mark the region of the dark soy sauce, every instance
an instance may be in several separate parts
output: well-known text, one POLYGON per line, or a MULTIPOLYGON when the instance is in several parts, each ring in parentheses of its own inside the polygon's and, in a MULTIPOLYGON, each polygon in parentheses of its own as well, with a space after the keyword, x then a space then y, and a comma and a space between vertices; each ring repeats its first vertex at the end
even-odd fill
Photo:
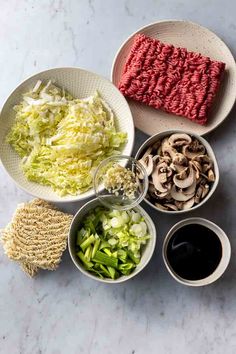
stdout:
POLYGON ((170 239, 167 248, 167 257, 170 265, 176 274, 187 280, 200 280, 212 274, 217 267, 222 257, 222 248, 221 243, 217 235, 213 231, 206 227, 199 224, 190 224, 182 227, 175 232, 170 239))

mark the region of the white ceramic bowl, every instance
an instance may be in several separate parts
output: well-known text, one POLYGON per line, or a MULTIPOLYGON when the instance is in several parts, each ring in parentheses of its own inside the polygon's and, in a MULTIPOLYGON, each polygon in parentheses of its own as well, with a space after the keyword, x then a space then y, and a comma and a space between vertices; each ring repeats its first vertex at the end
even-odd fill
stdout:
POLYGON ((162 252, 163 259, 166 266, 168 270, 172 277, 180 283, 189 286, 193 286, 195 287, 208 285, 214 282, 222 276, 226 269, 229 263, 231 255, 231 248, 229 240, 227 236, 223 230, 219 226, 208 220, 201 218, 196 217, 194 218, 189 218, 181 221, 174 225, 167 234, 164 240, 162 252), (169 263, 167 256, 167 249, 168 243, 174 233, 179 229, 184 226, 191 224, 199 224, 204 226, 208 228, 214 232, 218 237, 221 243, 222 247, 222 256, 221 260, 219 264, 213 273, 207 277, 199 280, 190 280, 184 279, 177 274, 176 274, 169 263))
POLYGON ((146 198, 144 199, 147 204, 148 204, 156 210, 163 213, 170 214, 180 214, 193 211, 205 204, 214 193, 216 189, 219 182, 219 170, 217 161, 214 153, 209 143, 202 137, 198 135, 188 131, 182 130, 169 130, 154 135, 149 138, 142 144, 137 153, 135 157, 138 161, 142 156, 143 154, 147 149, 148 147, 152 145, 159 140, 160 140, 174 133, 185 133, 195 137, 196 138, 204 145, 209 156, 212 160, 214 165, 215 179, 215 180, 212 185, 210 190, 204 199, 198 204, 189 209, 185 210, 171 211, 166 210, 162 210, 158 208, 154 205, 146 198))
POLYGON ((20 158, 5 140, 6 136, 10 129, 15 119, 15 114, 12 108, 22 100, 22 94, 33 88, 38 79, 46 82, 51 80, 57 85, 64 88, 75 97, 82 98, 94 94, 97 89, 101 95, 109 105, 115 114, 116 118, 116 124, 118 131, 127 132, 128 136, 128 141, 121 153, 130 156, 132 152, 134 140, 134 126, 131 111, 125 99, 116 87, 108 80, 94 73, 78 68, 67 68, 57 68, 44 71, 32 76, 20 84, 10 95, 3 106, 0 117, 0 158, 5 169, 19 187, 34 196, 53 202, 70 202, 77 201, 92 197, 95 193, 93 188, 82 194, 75 196, 70 196, 60 197, 53 191, 51 187, 41 185, 27 180, 23 174, 20 165, 20 158))
POLYGON ((78 210, 73 219, 70 228, 68 238, 68 242, 69 252, 73 262, 78 269, 85 275, 92 279, 102 282, 107 283, 120 283, 128 280, 136 276, 140 272, 144 269, 149 262, 153 254, 155 248, 156 240, 156 229, 154 224, 152 220, 145 210, 139 206, 137 206, 132 210, 138 211, 144 218, 147 224, 149 232, 151 237, 145 246, 143 250, 142 257, 140 262, 135 269, 130 275, 126 276, 122 276, 116 280, 108 279, 101 279, 98 277, 85 270, 75 253, 75 243, 77 232, 81 222, 86 214, 91 210, 101 205, 100 201, 96 198, 86 203, 82 208, 78 210))

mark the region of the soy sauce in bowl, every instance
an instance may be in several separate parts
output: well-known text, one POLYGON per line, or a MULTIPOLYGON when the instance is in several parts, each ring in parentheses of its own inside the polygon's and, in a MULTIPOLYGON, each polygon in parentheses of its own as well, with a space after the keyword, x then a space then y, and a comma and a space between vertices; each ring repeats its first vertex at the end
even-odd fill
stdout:
POLYGON ((219 238, 214 231, 200 224, 188 224, 176 230, 169 240, 166 251, 166 256, 171 267, 176 274, 182 278, 188 280, 198 280, 206 278, 214 272, 221 261, 222 255, 222 246, 219 238))

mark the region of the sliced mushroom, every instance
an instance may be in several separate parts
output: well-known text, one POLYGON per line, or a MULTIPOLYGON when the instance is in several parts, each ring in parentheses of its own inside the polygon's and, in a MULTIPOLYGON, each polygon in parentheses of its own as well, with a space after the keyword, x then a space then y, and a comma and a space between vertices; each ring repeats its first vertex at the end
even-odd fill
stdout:
POLYGON ((210 185, 206 184, 202 186, 203 188, 202 194, 201 195, 201 199, 206 198, 204 197, 208 194, 209 190, 209 186, 210 185))
POLYGON ((177 211, 178 209, 176 205, 175 204, 165 203, 164 206, 168 208, 170 210, 177 211))
MULTIPOLYGON (((145 169, 148 176, 150 176, 151 175, 153 171, 153 167, 154 167, 152 155, 145 155, 147 156, 143 157, 139 160, 138 161, 142 164, 145 169)), ((143 179, 143 175, 141 172, 139 175, 140 180, 141 179, 143 179)))
POLYGON ((213 182, 215 181, 215 175, 212 169, 211 168, 208 172, 208 181, 213 182))
POLYGON ((189 168, 189 173, 187 177, 183 179, 181 179, 181 174, 177 174, 173 177, 173 181, 174 183, 177 187, 182 189, 187 188, 193 184, 195 178, 194 171, 192 167, 189 168))
POLYGON ((184 133, 176 133, 171 135, 168 140, 170 145, 174 147, 179 147, 184 145, 189 144, 193 141, 192 140, 190 136, 184 133))
POLYGON ((205 153, 205 147, 196 139, 195 139, 188 145, 183 146, 182 152, 187 158, 191 160, 197 156, 202 155, 205 153))
POLYGON ((184 202, 177 201, 175 200, 174 202, 176 206, 178 209, 179 210, 183 209, 183 206, 184 202))
POLYGON ((192 165, 192 166, 195 171, 195 176, 197 180, 200 178, 200 174, 202 171, 202 169, 200 163, 198 161, 192 160, 191 162, 190 160, 190 165, 192 165))
POLYGON ((200 185, 197 190, 195 196, 195 202, 197 205, 200 201, 203 191, 203 187, 204 186, 200 185))
POLYGON ((183 205, 182 209, 185 210, 192 208, 192 205, 193 207, 195 200, 193 196, 192 198, 185 202, 183 205))
POLYGON ((168 208, 159 203, 155 203, 155 206, 160 209, 163 210, 168 210, 168 208))
POLYGON ((184 202, 190 199, 194 196, 195 193, 189 194, 184 194, 182 190, 177 191, 176 187, 174 184, 171 189, 170 193, 173 199, 181 202, 184 202))
POLYGON ((164 193, 162 192, 167 192, 168 190, 161 182, 160 177, 160 173, 161 173, 160 169, 163 164, 163 167, 165 163, 164 162, 162 163, 158 165, 157 165, 152 174, 152 180, 155 187, 158 191, 164 193))
POLYGON ((177 150, 172 147, 171 146, 168 140, 168 138, 164 138, 166 139, 163 139, 161 146, 161 153, 162 151, 163 155, 167 155, 166 154, 168 155, 173 159, 176 154, 177 154, 177 150))
POLYGON ((187 188, 183 190, 183 193, 187 195, 194 193, 196 189, 196 179, 194 176, 194 180, 192 184, 193 185, 191 185, 187 188))
POLYGON ((215 179, 214 166, 213 162, 208 155, 205 148, 200 141, 190 135, 183 133, 177 133, 156 142, 146 150, 140 161, 146 169, 149 176, 149 185, 147 197, 150 201, 160 209, 172 211, 190 209, 195 203, 199 203, 208 194, 211 185, 215 179))
POLYGON ((210 169, 212 168, 213 164, 212 160, 206 155, 198 155, 200 156, 196 156, 193 161, 194 163, 194 161, 198 162, 201 166, 202 172, 205 173, 210 169))

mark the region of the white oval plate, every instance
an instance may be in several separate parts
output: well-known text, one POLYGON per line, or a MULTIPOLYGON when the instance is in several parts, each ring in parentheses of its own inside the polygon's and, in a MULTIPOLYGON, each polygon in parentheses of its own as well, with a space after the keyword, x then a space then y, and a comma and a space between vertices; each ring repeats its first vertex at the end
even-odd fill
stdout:
POLYGON ((180 47, 184 47, 191 51, 198 52, 215 60, 223 61, 226 65, 226 72, 218 93, 213 105, 207 124, 204 126, 199 125, 183 117, 176 116, 150 107, 130 99, 128 101, 137 128, 149 135, 153 135, 166 130, 175 129, 186 130, 201 135, 207 134, 221 124, 230 112, 234 104, 236 97, 236 64, 233 56, 226 44, 215 34, 206 28, 194 23, 188 21, 170 20, 165 20, 151 24, 140 29, 134 33, 123 43, 115 57, 112 68, 111 80, 117 87, 119 82, 127 56, 128 56, 133 40, 134 34, 141 33, 164 42, 180 47))
POLYGON ((37 183, 31 182, 26 179, 20 167, 20 158, 6 141, 5 138, 11 127, 15 118, 15 113, 13 110, 14 105, 18 104, 22 99, 22 94, 33 88, 37 80, 47 81, 51 80, 57 85, 65 89, 75 97, 82 98, 93 95, 97 89, 101 95, 109 105, 115 114, 117 129, 128 134, 128 141, 121 153, 130 156, 132 152, 134 140, 134 126, 131 112, 125 99, 116 87, 108 80, 94 73, 78 68, 55 68, 38 73, 32 76, 20 84, 10 95, 3 106, 0 116, 0 158, 4 167, 8 173, 13 179, 18 186, 33 196, 54 202, 70 202, 77 201, 92 197, 95 193, 92 187, 88 192, 74 196, 69 196, 61 197, 53 191, 51 187, 41 185, 37 183))

